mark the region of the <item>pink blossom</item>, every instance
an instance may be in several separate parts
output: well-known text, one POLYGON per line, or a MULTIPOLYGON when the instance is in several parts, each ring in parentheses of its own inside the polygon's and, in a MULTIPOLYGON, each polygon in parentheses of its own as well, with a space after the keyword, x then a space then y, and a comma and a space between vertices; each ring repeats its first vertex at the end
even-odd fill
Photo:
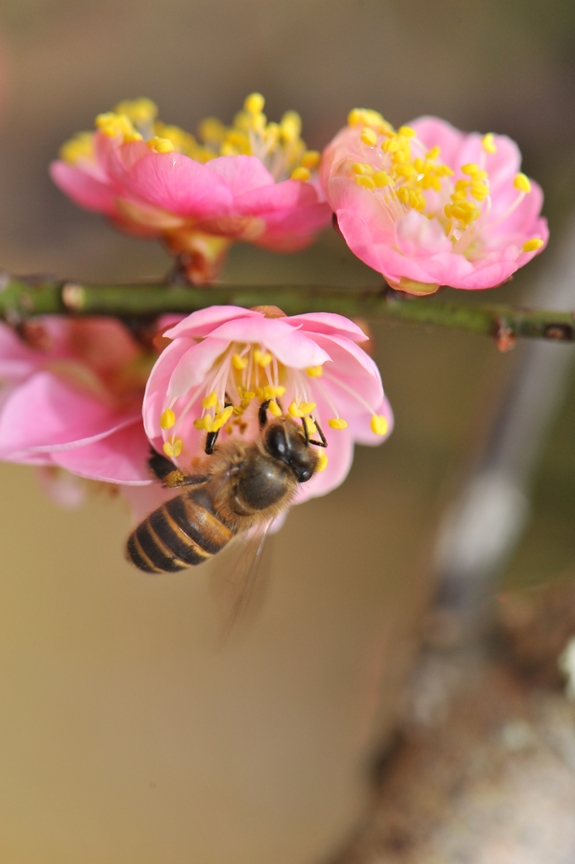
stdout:
POLYGON ((376 112, 357 108, 350 113, 348 126, 341 130, 325 150, 321 166, 321 180, 328 201, 336 214, 339 228, 351 250, 364 262, 382 274, 392 287, 414 294, 432 294, 442 285, 473 290, 493 287, 501 284, 545 247, 548 239, 547 221, 540 217, 543 196, 540 187, 520 172, 521 155, 515 143, 506 136, 467 134, 434 117, 422 117, 396 131, 376 112))
POLYGON ((43 482, 63 504, 72 504, 79 499, 78 489, 68 483, 58 484, 58 469, 64 469, 82 477, 119 484, 142 485, 152 483, 147 464, 149 445, 143 429, 141 410, 145 381, 158 352, 145 351, 118 320, 104 318, 76 319, 47 315, 25 325, 22 337, 5 324, 0 325, 0 459, 44 467, 43 482))
POLYGON ((286 113, 279 124, 269 123, 262 111, 264 100, 259 94, 251 94, 230 130, 214 119, 205 120, 199 128, 203 144, 179 128, 156 121, 157 107, 148 100, 121 103, 114 112, 97 117, 98 132, 80 134, 63 146, 60 159, 51 165, 54 182, 80 206, 107 215, 119 228, 138 236, 162 239, 172 253, 180 257, 190 280, 197 283, 213 281, 218 275, 231 242, 246 241, 271 250, 290 252, 307 247, 332 216, 314 172, 320 154, 307 150, 300 136, 301 121, 295 112, 286 113))
POLYGON ((343 481, 351 467, 354 443, 377 444, 390 434, 393 421, 391 409, 384 395, 378 369, 372 359, 356 344, 367 339, 358 326, 340 315, 321 312, 288 317, 275 307, 263 307, 250 310, 221 306, 195 312, 163 334, 173 340, 160 356, 150 375, 144 400, 143 413, 146 432, 156 451, 163 452, 184 471, 192 471, 204 457, 207 433, 216 432, 226 439, 251 439, 259 434, 258 411, 262 402, 269 402, 268 413, 275 417, 290 416, 307 426, 311 438, 317 440, 323 430, 328 445, 320 457, 319 471, 298 490, 298 502, 328 492, 343 481))

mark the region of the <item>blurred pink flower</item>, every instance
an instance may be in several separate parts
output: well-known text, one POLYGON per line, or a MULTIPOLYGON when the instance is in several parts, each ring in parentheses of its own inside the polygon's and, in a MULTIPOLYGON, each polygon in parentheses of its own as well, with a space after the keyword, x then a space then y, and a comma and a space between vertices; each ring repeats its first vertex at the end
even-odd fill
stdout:
MULTIPOLYGON (((146 380, 157 354, 144 350, 119 321, 107 318, 74 319, 47 315, 24 326, 23 339, 4 323, 0 325, 0 459, 12 462, 24 463, 51 469, 64 469, 82 477, 120 484, 141 485, 152 483, 148 469, 149 443, 144 433, 141 414, 142 399, 146 380)), ((59 472, 43 471, 43 482, 62 503, 72 505, 78 498, 77 486, 58 482, 59 472)))
POLYGON ((325 493, 342 483, 351 466, 354 443, 377 444, 390 434, 393 421, 391 409, 384 395, 379 372, 373 360, 356 344, 367 338, 352 321, 336 314, 316 313, 287 317, 274 306, 248 310, 235 307, 212 307, 193 313, 163 334, 173 340, 158 358, 149 378, 143 405, 144 426, 153 446, 173 460, 183 471, 189 471, 203 457, 207 433, 217 432, 226 437, 252 438, 259 434, 258 409, 262 402, 270 399, 269 412, 276 417, 289 415, 305 422, 312 437, 317 439, 316 423, 322 428, 328 443, 327 450, 321 450, 319 471, 298 490, 297 502, 325 493))
POLYGON ((320 158, 317 152, 307 150, 300 136, 301 120, 295 112, 286 113, 279 124, 268 122, 262 111, 265 100, 258 94, 251 94, 229 130, 212 117, 200 124, 201 144, 190 134, 156 120, 157 107, 147 99, 121 103, 114 112, 97 117, 98 132, 82 133, 63 146, 60 159, 50 166, 54 182, 80 206, 107 215, 119 228, 139 236, 162 239, 173 254, 180 256, 190 281, 201 283, 213 281, 222 267, 228 247, 235 241, 249 242, 270 250, 296 251, 310 244, 332 216, 314 173, 320 158))
POLYGON ((506 136, 467 134, 434 117, 422 117, 396 131, 377 112, 357 108, 349 115, 348 124, 324 150, 320 173, 327 200, 336 214, 339 228, 351 250, 364 262, 382 274, 393 288, 421 295, 433 293, 442 285, 471 290, 494 287, 502 283, 546 246, 548 236, 547 221, 540 217, 543 197, 540 187, 519 171, 521 158, 516 144, 506 136))

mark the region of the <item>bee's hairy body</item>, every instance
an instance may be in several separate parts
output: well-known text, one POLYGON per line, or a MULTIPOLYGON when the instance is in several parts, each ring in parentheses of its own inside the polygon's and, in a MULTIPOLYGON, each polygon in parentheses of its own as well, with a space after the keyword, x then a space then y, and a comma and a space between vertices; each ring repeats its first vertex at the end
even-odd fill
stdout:
POLYGON ((157 471, 168 487, 182 487, 179 494, 156 509, 131 533, 127 544, 127 558, 141 570, 155 573, 174 572, 205 562, 230 542, 234 536, 260 524, 269 522, 289 506, 300 482, 306 482, 317 468, 318 458, 302 435, 299 427, 289 417, 270 423, 258 438, 247 443, 231 440, 218 447, 206 462, 207 473, 199 476, 182 474, 171 464, 171 470, 157 471))

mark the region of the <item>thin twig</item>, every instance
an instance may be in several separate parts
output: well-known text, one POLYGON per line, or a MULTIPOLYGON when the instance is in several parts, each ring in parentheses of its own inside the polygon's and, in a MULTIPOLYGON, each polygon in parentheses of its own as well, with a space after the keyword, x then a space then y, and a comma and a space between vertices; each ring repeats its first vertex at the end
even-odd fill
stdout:
POLYGON ((491 336, 501 341, 501 347, 508 347, 516 337, 542 338, 554 341, 571 342, 575 340, 575 313, 538 309, 524 309, 501 304, 471 305, 446 302, 432 298, 413 298, 387 288, 377 289, 344 289, 325 286, 290 285, 219 285, 202 288, 164 283, 148 283, 117 285, 99 285, 60 281, 39 277, 12 277, 6 274, 0 277, 0 317, 11 323, 19 323, 32 316, 52 314, 107 315, 123 318, 149 318, 164 313, 188 313, 213 305, 235 305, 247 308, 262 305, 276 305, 289 315, 310 312, 336 312, 347 316, 397 320, 422 325, 434 325, 491 336))

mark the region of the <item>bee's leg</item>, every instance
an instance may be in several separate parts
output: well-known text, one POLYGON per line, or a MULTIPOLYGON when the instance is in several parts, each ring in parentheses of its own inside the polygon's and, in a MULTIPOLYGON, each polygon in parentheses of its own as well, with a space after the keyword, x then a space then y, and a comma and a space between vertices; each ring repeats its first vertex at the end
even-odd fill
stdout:
POLYGON ((162 481, 164 486, 168 488, 175 488, 186 485, 195 485, 203 483, 207 481, 209 475, 190 475, 182 473, 174 464, 170 459, 152 449, 151 450, 151 455, 148 461, 149 466, 153 474, 162 481))
POLYGON ((152 472, 158 479, 162 480, 175 470, 175 465, 170 459, 151 448, 148 463, 149 467, 152 472))
POLYGON ((306 432, 306 443, 310 443, 318 446, 326 448, 328 446, 327 441, 323 432, 318 422, 314 421, 316 428, 321 440, 317 441, 309 439, 307 433, 307 427, 305 426, 304 419, 302 419, 302 423, 304 423, 304 427, 306 432))
POLYGON ((261 430, 266 425, 267 421, 267 410, 269 406, 271 400, 267 400, 262 402, 259 409, 258 413, 258 417, 260 428, 261 430))

